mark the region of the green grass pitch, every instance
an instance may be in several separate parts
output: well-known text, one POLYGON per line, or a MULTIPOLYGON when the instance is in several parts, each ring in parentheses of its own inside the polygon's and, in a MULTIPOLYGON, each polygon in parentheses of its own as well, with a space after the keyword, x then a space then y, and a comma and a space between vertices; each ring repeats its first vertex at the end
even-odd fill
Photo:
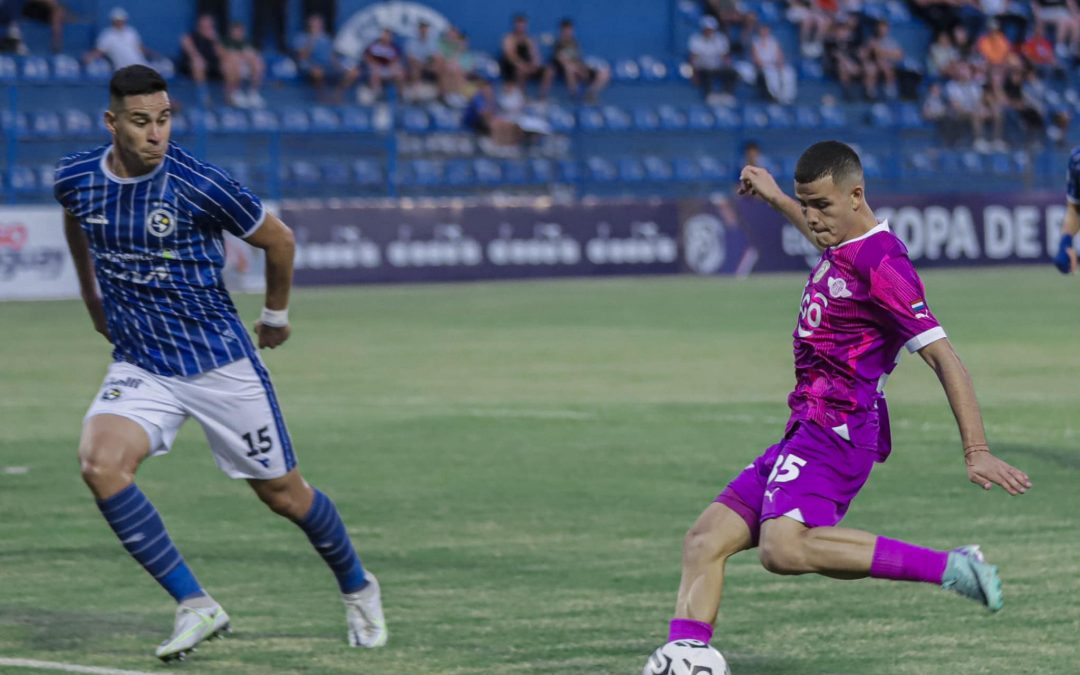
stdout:
MULTIPOLYGON (((791 338, 803 277, 783 274, 741 281, 682 278, 597 280, 299 290, 292 301, 293 340, 266 354, 306 478, 335 498, 365 562, 382 580, 392 642, 374 653, 346 648, 343 614, 332 578, 297 528, 267 511, 244 484, 217 472, 197 425, 186 425, 171 455, 146 462, 138 478, 202 582, 231 612, 236 633, 167 671, 198 673, 390 673, 497 674, 639 673, 647 654, 664 640, 678 582, 681 539, 687 527, 727 480, 781 435, 792 376, 791 338)), ((888 385, 896 449, 855 502, 845 524, 939 548, 978 542, 1003 572, 1007 606, 998 616, 931 586, 771 576, 750 552, 733 558, 715 641, 738 675, 812 673, 875 674, 1080 673, 1080 289, 1048 268, 925 272, 929 301, 975 378, 993 449, 1031 474, 1035 489, 1022 498, 983 492, 966 482, 957 432, 939 384, 921 360, 908 354, 888 385)), ((0 388, 0 656, 163 672, 151 650, 171 629, 172 602, 121 549, 79 479, 75 451, 81 417, 101 381, 109 353, 77 302, 0 304, 3 347, 0 388)), ((261 298, 240 297, 243 314, 253 321, 261 298)))

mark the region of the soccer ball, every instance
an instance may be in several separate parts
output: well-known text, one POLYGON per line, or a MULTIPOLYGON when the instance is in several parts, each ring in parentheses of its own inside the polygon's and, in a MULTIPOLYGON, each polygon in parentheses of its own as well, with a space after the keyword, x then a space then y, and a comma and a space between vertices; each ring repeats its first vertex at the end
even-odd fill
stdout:
POLYGON ((643 675, 731 675, 731 671, 722 655, 716 650, 704 642, 688 639, 672 641, 654 651, 643 670, 643 675))

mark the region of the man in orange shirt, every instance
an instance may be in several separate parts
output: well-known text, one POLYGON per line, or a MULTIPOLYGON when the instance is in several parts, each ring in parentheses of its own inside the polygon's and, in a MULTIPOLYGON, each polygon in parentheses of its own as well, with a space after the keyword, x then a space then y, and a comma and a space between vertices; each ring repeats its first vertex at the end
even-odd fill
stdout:
POLYGON ((995 68, 1003 66, 1013 49, 1012 45, 1000 28, 996 20, 991 19, 988 23, 988 31, 977 40, 976 47, 977 52, 985 59, 990 67, 995 68))

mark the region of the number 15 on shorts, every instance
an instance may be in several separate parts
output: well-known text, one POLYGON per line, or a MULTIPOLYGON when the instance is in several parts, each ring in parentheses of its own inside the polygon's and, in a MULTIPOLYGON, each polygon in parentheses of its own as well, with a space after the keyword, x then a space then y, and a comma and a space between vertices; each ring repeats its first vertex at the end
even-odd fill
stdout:
POLYGON ((806 465, 806 460, 792 454, 782 455, 778 456, 773 468, 767 481, 767 484, 776 483, 783 483, 792 481, 799 477, 801 467, 806 465))

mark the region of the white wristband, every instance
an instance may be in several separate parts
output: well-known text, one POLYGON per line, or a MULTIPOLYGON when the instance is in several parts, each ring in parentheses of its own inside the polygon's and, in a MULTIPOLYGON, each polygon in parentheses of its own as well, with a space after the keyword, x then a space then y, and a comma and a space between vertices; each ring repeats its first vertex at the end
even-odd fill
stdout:
POLYGON ((288 309, 274 310, 264 307, 261 312, 260 321, 262 324, 270 327, 283 327, 288 325, 288 309))

